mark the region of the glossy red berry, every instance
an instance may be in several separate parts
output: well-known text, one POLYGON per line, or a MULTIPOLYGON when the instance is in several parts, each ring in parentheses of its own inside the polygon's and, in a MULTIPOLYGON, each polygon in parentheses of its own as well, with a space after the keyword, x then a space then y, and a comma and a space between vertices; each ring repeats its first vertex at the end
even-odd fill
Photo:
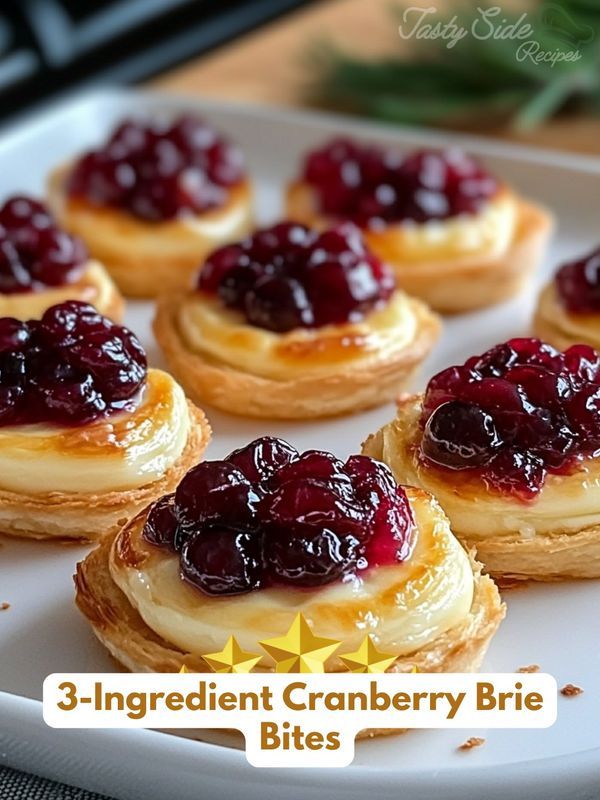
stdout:
POLYGON ((201 524, 207 523, 223 525, 231 525, 234 529, 247 530, 255 527, 258 497, 251 483, 240 470, 228 461, 207 461, 201 463, 188 472, 177 488, 175 498, 179 523, 186 527, 195 528, 201 524))
POLYGON ((175 511, 174 498, 174 493, 163 497, 156 501, 152 506, 149 511, 144 525, 143 534, 144 539, 154 545, 167 547, 171 549, 175 549, 175 541, 178 527, 178 523, 175 511))
POLYGON ((240 470, 251 483, 258 484, 281 472, 287 465, 297 460, 299 456, 298 451, 286 442, 275 437, 266 436, 255 440, 244 447, 234 450, 227 456, 226 460, 240 470))
POLYGON ((240 532, 219 526, 203 528, 186 539, 181 549, 180 564, 181 575, 188 582, 210 595, 229 595, 249 592, 260 587, 262 578, 261 538, 245 532, 240 532))

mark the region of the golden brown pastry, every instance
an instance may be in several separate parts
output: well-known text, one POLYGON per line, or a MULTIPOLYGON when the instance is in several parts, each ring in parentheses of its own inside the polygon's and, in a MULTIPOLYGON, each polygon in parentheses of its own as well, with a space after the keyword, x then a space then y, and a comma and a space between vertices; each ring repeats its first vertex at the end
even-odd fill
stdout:
POLYGON ((103 314, 116 321, 121 321, 124 311, 124 300, 101 264, 90 258, 82 241, 60 229, 44 204, 30 197, 17 195, 9 198, 0 209, 0 246, 2 253, 0 260, 0 317, 11 317, 23 320, 41 317, 46 309, 62 301, 75 300, 92 304, 103 314))
POLYGON ((150 502, 171 490, 201 455, 210 437, 210 429, 203 413, 186 400, 183 391, 167 373, 147 368, 145 354, 133 333, 110 322, 89 305, 72 301, 47 309, 41 320, 24 323, 8 317, 0 319, 0 533, 24 537, 93 540, 116 531, 150 502))
POLYGON ((498 303, 518 293, 540 261, 552 227, 552 219, 548 211, 521 197, 512 189, 498 181, 473 160, 453 149, 443 152, 424 150, 402 157, 392 149, 364 145, 347 140, 334 140, 308 154, 302 175, 288 186, 286 212, 290 218, 315 227, 328 227, 336 219, 351 219, 359 225, 371 250, 392 266, 403 289, 439 311, 450 313, 468 311, 498 303))
MULTIPOLYGON (((476 671, 505 611, 495 586, 453 537, 447 520, 437 503, 424 491, 397 487, 385 466, 356 455, 344 464, 323 451, 309 451, 302 455, 280 440, 264 437, 229 455, 225 461, 204 463, 189 472, 172 496, 163 499, 131 521, 110 542, 108 538, 78 566, 76 577, 77 603, 100 640, 120 663, 134 671, 207 670, 202 654, 220 650, 232 634, 246 651, 259 652, 258 641, 284 634, 300 611, 318 635, 344 641, 340 652, 355 650, 365 636, 364 615, 374 620, 368 631, 381 651, 399 654, 390 671, 476 671), (336 517, 324 528, 317 510, 334 501, 342 484, 346 484, 345 504, 336 501, 336 517), (311 508, 310 522, 299 524, 296 516, 311 508), (277 528, 278 536, 262 537, 266 525, 277 528), (256 492, 264 498, 257 511, 256 492)), ((342 669, 342 662, 335 655, 325 664, 328 672, 342 669)), ((272 670, 275 663, 266 652, 257 669, 272 670)))
POLYGON ((50 206, 65 228, 83 238, 93 256, 103 262, 124 294, 135 297, 153 297, 162 292, 186 288, 203 257, 216 247, 245 235, 251 229, 253 217, 252 190, 238 151, 203 121, 191 117, 181 117, 170 124, 127 121, 119 126, 102 149, 88 153, 74 163, 57 168, 48 179, 48 198, 50 206))
POLYGON ((389 464, 397 480, 431 491, 447 513, 456 536, 467 546, 476 548, 477 557, 491 575, 522 579, 548 580, 600 577, 600 568, 600 430, 598 408, 600 401, 600 358, 593 349, 579 344, 562 353, 536 339, 514 339, 433 377, 424 395, 406 395, 399 401, 396 418, 366 440, 362 452, 389 464))
POLYGON ((242 416, 276 418, 314 418, 358 411, 393 399, 427 355, 439 333, 439 321, 427 307, 396 289, 390 271, 363 247, 357 228, 348 226, 318 234, 294 223, 280 223, 237 245, 226 246, 212 254, 201 269, 197 290, 160 297, 153 329, 169 366, 193 399, 242 416), (271 274, 271 263, 277 264, 277 274, 271 274))
POLYGON ((578 259, 567 262, 558 269, 554 277, 543 289, 539 297, 533 325, 535 334, 559 348, 564 349, 574 344, 583 343, 591 346, 596 349, 600 348, 600 247, 578 259))

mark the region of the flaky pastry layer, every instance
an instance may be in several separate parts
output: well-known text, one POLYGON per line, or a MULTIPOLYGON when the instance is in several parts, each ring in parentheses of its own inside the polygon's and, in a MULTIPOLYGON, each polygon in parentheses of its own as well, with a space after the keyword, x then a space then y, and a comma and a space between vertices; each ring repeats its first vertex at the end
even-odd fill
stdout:
POLYGON ((33 489, 29 494, 0 490, 0 533, 18 537, 41 539, 95 541, 109 534, 114 534, 141 510, 160 497, 173 491, 187 471, 199 461, 210 438, 210 427, 204 413, 188 401, 190 420, 190 429, 185 447, 180 457, 160 479, 134 489, 101 493, 87 492, 56 492, 36 493, 33 489))
MULTIPOLYGON (((404 562, 374 568, 345 581, 335 581, 312 591, 301 588, 272 586, 244 595, 211 597, 180 579, 178 555, 150 545, 143 537, 144 518, 139 517, 121 530, 115 540, 110 561, 111 576, 147 624, 157 633, 186 652, 201 654, 221 649, 224 629, 234 634, 243 649, 251 650, 257 641, 285 634, 296 612, 301 612, 307 621, 324 636, 344 641, 349 649, 358 648, 363 639, 366 621, 373 640, 382 650, 403 655, 426 645, 457 624, 468 614, 473 598, 473 573, 467 554, 451 532, 448 520, 436 501, 426 492, 408 487, 406 491, 415 520, 410 555, 404 562)), ((271 661, 265 656, 265 667, 271 661)))
POLYGON ((600 349, 600 313, 574 313, 567 311, 560 301, 554 281, 545 286, 540 294, 533 322, 533 328, 535 335, 559 349, 564 350, 575 344, 587 344, 596 349, 600 349))
POLYGON ((242 238, 250 232, 253 222, 252 184, 246 180, 230 188, 227 202, 222 206, 191 217, 162 222, 147 222, 119 209, 96 206, 82 199, 69 197, 64 188, 70 165, 57 168, 48 178, 48 204, 60 224, 68 231, 81 237, 94 257, 102 261, 121 290, 127 296, 145 298, 154 297, 163 292, 171 292, 191 286, 192 278, 204 259, 213 249, 242 238))
MULTIPOLYGON (((350 413, 385 403, 395 397, 429 352, 439 334, 441 322, 424 304, 410 298, 409 307, 416 320, 414 338, 403 350, 363 365, 354 366, 352 363, 334 367, 326 374, 304 376, 299 368, 294 370, 295 374, 287 380, 274 380, 233 368, 206 355, 191 351, 180 331, 178 323, 180 306, 186 296, 182 293, 159 298, 153 328, 170 369, 184 387, 192 399, 240 416, 285 419, 306 419, 350 413)), ((312 345, 315 349, 315 358, 319 357, 319 342, 317 337, 312 345)))

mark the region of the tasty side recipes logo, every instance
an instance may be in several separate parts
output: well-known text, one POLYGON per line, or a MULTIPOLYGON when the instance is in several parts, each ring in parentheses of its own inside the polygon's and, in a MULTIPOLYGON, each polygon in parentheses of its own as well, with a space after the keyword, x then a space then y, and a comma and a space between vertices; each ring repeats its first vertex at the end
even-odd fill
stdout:
POLYGON ((468 38, 482 42, 491 40, 515 42, 515 57, 520 63, 525 61, 553 66, 560 62, 578 62, 582 57, 581 46, 590 42, 596 36, 592 27, 576 22, 561 5, 545 2, 540 18, 533 19, 527 11, 515 16, 506 15, 501 6, 476 7, 464 20, 458 13, 449 18, 440 13, 435 6, 427 7, 412 6, 404 9, 398 29, 400 37, 404 39, 429 40, 439 39, 444 41, 447 48, 452 49, 468 38), (548 41, 554 42, 557 46, 549 47, 548 41))
POLYGON ((546 674, 453 674, 409 672, 385 673, 397 657, 380 651, 367 635, 358 649, 338 655, 342 671, 325 673, 325 665, 342 643, 315 635, 304 618, 299 614, 285 635, 258 643, 275 664, 275 672, 257 672, 262 655, 245 651, 232 636, 221 651, 202 657, 213 674, 182 669, 180 673, 79 674, 51 674, 43 683, 43 714, 47 725, 57 728, 197 728, 239 730, 244 736, 248 761, 256 767, 344 767, 353 761, 356 735, 360 732, 413 728, 545 728, 555 723, 557 711, 557 685, 553 677, 546 674))

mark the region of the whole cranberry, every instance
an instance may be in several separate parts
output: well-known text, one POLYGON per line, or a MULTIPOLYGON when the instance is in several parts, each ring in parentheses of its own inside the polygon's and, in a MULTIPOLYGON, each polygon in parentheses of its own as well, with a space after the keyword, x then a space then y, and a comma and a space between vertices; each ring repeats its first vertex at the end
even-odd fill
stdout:
POLYGON ((99 385, 110 388, 110 394, 114 401, 126 400, 138 391, 144 379, 147 367, 146 357, 139 347, 136 339, 125 329, 103 329, 93 330, 72 346, 72 355, 80 366, 91 374, 99 385))
POLYGON ((195 528, 200 524, 209 523, 230 526, 235 530, 253 530, 256 526, 256 515, 258 496, 251 483, 239 469, 227 461, 207 461, 201 463, 188 472, 177 488, 175 498, 177 518, 182 526, 195 528))
POLYGON ((333 481, 321 480, 312 478, 298 478, 286 481, 261 503, 261 512, 267 514, 271 523, 281 529, 298 524, 304 524, 320 528, 326 527, 342 535, 352 534, 359 538, 366 518, 365 512, 359 503, 342 495, 333 481))
POLYGON ((174 498, 174 494, 170 494, 162 497, 152 505, 147 515, 143 530, 143 538, 150 543, 161 547, 165 547, 174 550, 178 524, 175 511, 174 498))
POLYGON ((109 321, 90 304, 72 300, 52 307, 46 310, 41 319, 41 328, 46 338, 56 344, 66 345, 73 344, 84 332, 86 336, 95 331, 109 330, 111 326, 109 321))
POLYGON ((232 530, 219 525, 202 529, 186 539, 181 549, 180 566, 181 574, 184 579, 209 595, 234 595, 248 592, 261 587, 262 567, 261 538, 253 534, 232 530))
POLYGON ((245 310, 248 321, 252 324, 262 328, 279 332, 284 332, 301 327, 310 327, 313 323, 313 311, 305 290, 299 282, 291 278, 277 277, 266 277, 258 280, 245 297, 245 310))
POLYGON ((298 459, 298 451, 286 442, 275 437, 266 436, 255 440, 244 447, 232 451, 225 459, 239 469, 249 481, 256 484, 267 480, 271 476, 279 472, 287 465, 298 459))
POLYGON ((326 527, 318 527, 297 525, 292 529, 275 529, 267 533, 265 544, 267 570, 271 581, 306 587, 317 587, 337 580, 356 566, 360 553, 360 541, 350 534, 342 535, 326 527))
POLYGON ((540 491, 544 483, 546 472, 542 459, 527 451, 523 452, 512 449, 501 451, 496 455, 490 464, 490 468, 485 479, 495 491, 499 489, 516 495, 528 500, 537 495, 540 491))
POLYGON ((349 479, 344 473, 344 463, 327 451, 309 450, 285 465, 281 465, 271 481, 270 486, 275 488, 291 480, 312 479, 333 482, 338 487, 340 479, 348 483, 349 479))
POLYGON ((221 283, 227 274, 236 267, 247 267, 250 262, 250 258, 245 252, 242 246, 238 245, 227 245, 219 248, 211 253, 203 265, 201 270, 198 275, 197 284, 197 288, 211 293, 216 293, 221 283))
POLYGON ((423 436, 422 448, 425 456, 436 463, 452 469, 458 469, 485 464, 500 447, 502 443, 491 416, 479 407, 458 401, 450 401, 438 407, 428 419, 423 436))
POLYGON ((106 411, 107 405, 104 399, 95 386, 90 375, 69 377, 57 380, 55 375, 49 381, 42 378, 35 379, 35 394, 32 393, 30 403, 44 409, 43 413, 47 420, 66 426, 72 422, 74 408, 76 411, 78 424, 84 424, 95 419, 106 411))

